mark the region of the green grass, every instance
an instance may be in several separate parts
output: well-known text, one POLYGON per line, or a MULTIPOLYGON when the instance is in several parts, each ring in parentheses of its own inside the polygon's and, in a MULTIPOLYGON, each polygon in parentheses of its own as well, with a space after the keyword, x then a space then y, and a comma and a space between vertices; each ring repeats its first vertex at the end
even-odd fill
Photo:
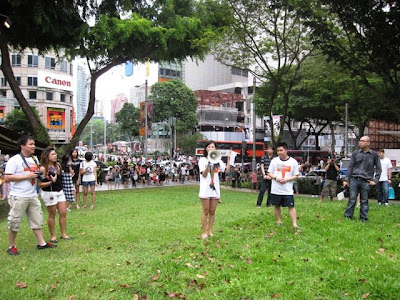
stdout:
MULTIPOLYGON (((200 225, 201 205, 197 196, 198 188, 185 186, 98 193, 96 209, 68 212, 68 234, 76 238, 71 241, 59 241, 59 248, 40 251, 35 250, 35 241, 25 219, 17 239, 20 256, 12 257, 6 254, 7 244, 7 223, 3 218, 0 227, 3 233, 0 237, 0 263, 2 273, 0 283, 0 299, 70 299, 125 299, 163 299, 172 298, 199 299, 361 299, 364 295, 371 299, 398 299, 400 288, 400 266, 399 262, 400 234, 400 205, 377 207, 376 203, 370 204, 369 223, 343 220, 346 201, 320 204, 313 198, 295 197, 301 233, 296 233, 290 226, 290 221, 285 209, 282 227, 276 227, 273 209, 264 207, 260 209, 255 208, 256 194, 227 190, 222 190, 223 204, 218 207, 214 231, 216 237, 204 241, 200 239, 201 231, 200 225), (26 283, 27 288, 17 288, 17 282, 26 283)), ((49 236, 47 226, 44 235, 49 236)))

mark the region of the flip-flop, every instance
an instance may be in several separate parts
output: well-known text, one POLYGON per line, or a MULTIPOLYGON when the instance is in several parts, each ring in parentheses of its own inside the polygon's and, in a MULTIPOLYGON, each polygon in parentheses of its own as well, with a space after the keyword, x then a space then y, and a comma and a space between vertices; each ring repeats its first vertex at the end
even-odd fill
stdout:
POLYGON ((67 240, 71 240, 74 238, 70 237, 62 237, 61 235, 60 239, 67 240))
POLYGON ((56 239, 51 239, 50 242, 53 243, 58 243, 58 240, 56 239))

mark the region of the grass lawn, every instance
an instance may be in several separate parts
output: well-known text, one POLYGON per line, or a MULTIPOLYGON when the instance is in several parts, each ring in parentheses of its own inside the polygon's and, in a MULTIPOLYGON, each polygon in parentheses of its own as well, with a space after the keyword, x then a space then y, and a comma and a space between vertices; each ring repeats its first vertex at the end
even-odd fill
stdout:
MULTIPOLYGON (((21 255, 16 257, 7 255, 7 220, 1 219, 0 254, 1 277, 0 284, 0 299, 165 299, 169 298, 194 299, 369 299, 400 299, 400 205, 379 208, 375 202, 370 205, 369 222, 365 224, 356 220, 350 221, 343 218, 346 201, 318 204, 315 198, 295 197, 301 233, 291 229, 289 217, 285 208, 282 228, 276 226, 272 208, 255 208, 256 194, 227 190, 222 191, 223 203, 218 207, 214 231, 215 237, 204 241, 200 239, 201 231, 200 225, 201 205, 197 197, 198 187, 175 187, 103 192, 98 193, 96 209, 68 212, 68 234, 75 239, 71 241, 60 241, 56 249, 37 251, 33 234, 28 228, 25 219, 17 239, 17 245, 21 255)), ((46 226, 45 237, 50 237, 46 226)))

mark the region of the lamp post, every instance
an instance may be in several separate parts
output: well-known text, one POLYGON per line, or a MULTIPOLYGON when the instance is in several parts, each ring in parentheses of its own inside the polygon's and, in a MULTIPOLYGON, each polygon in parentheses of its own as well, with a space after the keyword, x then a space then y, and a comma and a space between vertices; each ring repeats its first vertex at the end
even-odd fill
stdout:
POLYGON ((255 98, 256 92, 256 78, 254 75, 253 80, 253 121, 253 148, 252 169, 254 171, 256 167, 256 114, 255 110, 256 106, 255 98))
POLYGON ((146 78, 145 83, 145 138, 144 151, 145 163, 147 160, 147 150, 148 126, 148 106, 148 92, 147 90, 148 86, 148 82, 146 78))

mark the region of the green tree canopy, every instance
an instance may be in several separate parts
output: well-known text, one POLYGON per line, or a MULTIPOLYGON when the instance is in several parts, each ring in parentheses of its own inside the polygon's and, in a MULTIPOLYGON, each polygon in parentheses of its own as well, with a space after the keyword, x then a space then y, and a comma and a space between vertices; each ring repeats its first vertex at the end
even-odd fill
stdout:
POLYGON ((154 122, 168 121, 172 117, 177 119, 177 132, 182 133, 186 133, 191 130, 197 125, 198 121, 195 113, 198 105, 198 101, 193 91, 188 88, 181 80, 172 80, 165 82, 160 82, 153 85, 151 89, 151 94, 149 99, 153 101, 153 114, 154 122))
MULTIPOLYGON (((29 135, 33 136, 34 131, 32 127, 26 117, 23 111, 19 109, 14 109, 6 115, 6 118, 4 122, 4 126, 9 129, 13 130, 22 134, 29 135)), ((33 110, 32 108, 34 115, 35 113, 36 118, 39 118, 38 112, 34 107, 33 110)))
POLYGON ((116 122, 119 124, 121 132, 128 135, 132 140, 134 137, 139 135, 139 108, 136 108, 133 104, 129 103, 125 103, 123 107, 116 115, 116 122))

